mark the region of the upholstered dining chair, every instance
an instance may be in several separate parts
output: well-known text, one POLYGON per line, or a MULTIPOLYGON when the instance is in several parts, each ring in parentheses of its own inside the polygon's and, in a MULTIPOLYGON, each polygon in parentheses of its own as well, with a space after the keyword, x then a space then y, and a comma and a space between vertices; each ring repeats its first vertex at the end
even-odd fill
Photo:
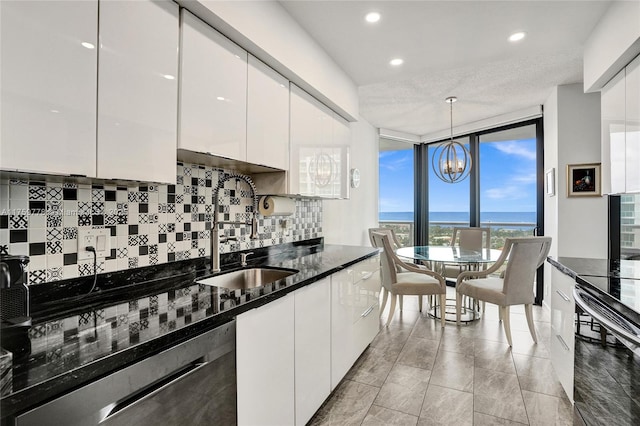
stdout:
POLYGON ((482 271, 469 271, 463 272, 458 276, 456 284, 456 318, 458 325, 460 322, 462 295, 498 305, 500 309, 500 315, 509 346, 512 346, 509 310, 510 305, 524 304, 528 327, 533 339, 537 344, 537 339, 533 322, 532 309, 534 298, 533 286, 537 269, 543 264, 548 255, 551 244, 551 237, 531 237, 507 238, 501 256, 490 268, 482 271), (501 268, 506 261, 506 267, 503 276, 489 276, 501 268))
POLYGON ((390 240, 395 249, 401 248, 402 246, 397 237, 393 228, 378 227, 380 228, 369 228, 368 231, 369 236, 372 246, 376 247, 373 237, 373 233, 384 233, 390 236, 390 240))
POLYGON ((422 296, 429 295, 440 295, 440 303, 442 328, 445 326, 445 315, 444 311, 446 304, 446 287, 444 277, 426 268, 420 268, 416 265, 404 262, 396 255, 388 233, 372 232, 374 246, 383 248, 381 259, 382 281, 383 298, 381 312, 385 307, 390 293, 391 297, 390 312, 385 326, 389 325, 394 315, 396 306, 396 299, 400 299, 400 308, 402 312, 402 299, 404 295, 415 295, 419 297, 419 308, 422 312, 422 296))
MULTIPOLYGON (((483 249, 491 249, 490 227, 453 227, 453 232, 450 244, 453 247, 459 247, 462 249, 479 251, 483 249)), ((464 272, 460 265, 456 264, 445 264, 443 271, 444 278, 451 278, 456 279, 459 273, 464 272)))

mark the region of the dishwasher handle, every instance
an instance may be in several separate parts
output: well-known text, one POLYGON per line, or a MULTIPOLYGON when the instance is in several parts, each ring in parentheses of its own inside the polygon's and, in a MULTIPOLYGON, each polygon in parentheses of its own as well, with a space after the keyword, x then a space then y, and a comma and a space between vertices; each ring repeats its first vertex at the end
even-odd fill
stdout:
POLYGON ((103 424, 116 414, 123 413, 157 394, 166 388, 190 376, 206 366, 210 362, 204 362, 204 357, 194 361, 160 379, 148 386, 123 398, 115 403, 110 404, 100 410, 101 414, 99 424, 103 424))

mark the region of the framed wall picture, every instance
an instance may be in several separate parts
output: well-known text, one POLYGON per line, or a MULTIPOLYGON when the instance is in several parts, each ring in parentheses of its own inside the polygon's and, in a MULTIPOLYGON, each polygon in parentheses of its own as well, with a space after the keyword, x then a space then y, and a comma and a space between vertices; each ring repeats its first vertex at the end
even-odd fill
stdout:
POLYGON ((590 164, 579 164, 567 165, 567 197, 578 197, 601 196, 601 163, 592 163, 590 164))
POLYGON ((546 194, 551 197, 555 195, 555 168, 551 168, 545 172, 545 184, 546 194))

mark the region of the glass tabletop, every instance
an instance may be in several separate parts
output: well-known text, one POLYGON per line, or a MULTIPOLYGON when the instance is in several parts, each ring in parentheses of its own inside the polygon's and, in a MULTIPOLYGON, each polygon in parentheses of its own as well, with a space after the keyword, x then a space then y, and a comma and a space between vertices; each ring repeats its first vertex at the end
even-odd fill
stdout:
POLYGON ((454 263, 489 263, 497 261, 502 252, 501 250, 490 249, 474 250, 461 249, 460 247, 442 246, 411 246, 398 249, 395 253, 401 257, 424 261, 428 261, 454 263))

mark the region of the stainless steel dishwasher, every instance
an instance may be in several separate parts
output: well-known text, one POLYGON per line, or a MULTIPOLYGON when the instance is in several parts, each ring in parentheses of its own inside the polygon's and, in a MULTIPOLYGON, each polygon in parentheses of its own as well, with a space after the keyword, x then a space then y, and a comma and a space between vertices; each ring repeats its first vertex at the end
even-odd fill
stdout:
POLYGON ((221 326, 78 389, 36 408, 16 416, 13 423, 18 426, 73 425, 83 426, 96 425, 232 425, 237 423, 236 406, 235 320, 221 326))

